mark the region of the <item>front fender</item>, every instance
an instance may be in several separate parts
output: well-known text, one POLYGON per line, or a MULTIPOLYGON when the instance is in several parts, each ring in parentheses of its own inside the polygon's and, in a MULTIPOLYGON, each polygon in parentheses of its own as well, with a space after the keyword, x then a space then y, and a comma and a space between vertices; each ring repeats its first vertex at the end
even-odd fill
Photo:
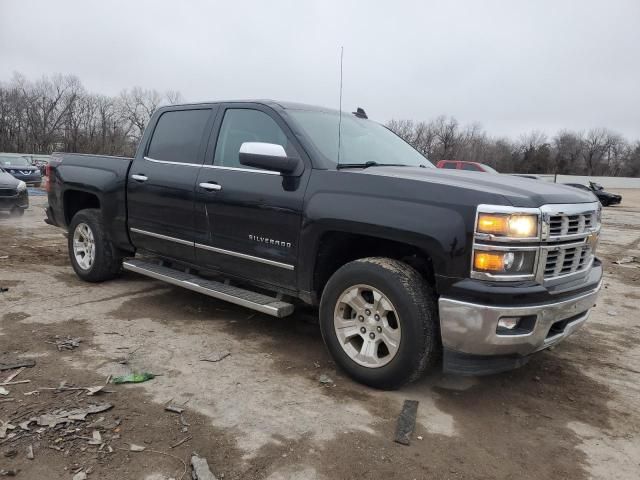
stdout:
POLYGON ((469 271, 469 249, 468 240, 470 236, 466 226, 473 222, 468 209, 457 209, 446 206, 420 203, 404 199, 354 193, 334 192, 316 192, 307 199, 300 243, 303 247, 300 260, 301 290, 311 291, 316 258, 323 234, 333 231, 358 234, 394 241, 416 247, 431 259, 435 275, 441 277, 462 277, 469 271))

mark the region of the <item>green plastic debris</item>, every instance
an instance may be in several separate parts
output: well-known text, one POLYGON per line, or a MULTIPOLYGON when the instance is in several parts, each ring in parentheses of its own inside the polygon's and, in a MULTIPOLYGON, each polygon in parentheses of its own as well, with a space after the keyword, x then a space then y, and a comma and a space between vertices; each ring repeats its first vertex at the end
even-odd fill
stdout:
POLYGON ((112 383, 116 384, 133 383, 141 383, 155 378, 154 374, 147 372, 143 372, 141 373, 135 373, 121 376, 113 377, 112 383))

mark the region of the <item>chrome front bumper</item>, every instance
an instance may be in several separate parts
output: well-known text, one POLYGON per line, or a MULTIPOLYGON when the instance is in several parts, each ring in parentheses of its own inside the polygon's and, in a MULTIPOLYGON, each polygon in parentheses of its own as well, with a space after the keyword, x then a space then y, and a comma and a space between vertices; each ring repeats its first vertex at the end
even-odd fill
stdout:
POLYGON ((589 316, 590 310, 595 304, 602 282, 597 287, 590 291, 569 299, 557 302, 520 307, 512 306, 490 306, 465 302, 443 297, 439 298, 439 309, 443 347, 449 350, 466 354, 486 356, 501 355, 516 355, 525 356, 554 345, 579 329, 589 316), (502 317, 524 317, 526 316, 536 316, 535 323, 531 331, 519 334, 496 334, 498 322, 502 317), (567 319, 566 324, 557 323, 567 319), (551 330, 555 323, 555 329, 551 330))

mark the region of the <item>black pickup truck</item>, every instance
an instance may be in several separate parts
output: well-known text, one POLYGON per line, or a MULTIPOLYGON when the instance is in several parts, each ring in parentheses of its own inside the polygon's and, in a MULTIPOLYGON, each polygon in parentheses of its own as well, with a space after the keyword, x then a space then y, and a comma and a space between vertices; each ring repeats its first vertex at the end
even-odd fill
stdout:
POLYGON ((530 355, 561 341, 584 323, 601 287, 602 263, 594 256, 600 228, 601 207, 590 193, 559 185, 506 176, 438 169, 388 129, 370 120, 360 108, 354 115, 305 105, 269 101, 248 101, 193 104, 160 108, 151 119, 134 158, 65 154, 54 155, 49 168, 47 222, 67 229, 70 261, 79 278, 95 283, 116 277, 122 268, 278 317, 291 314, 298 303, 318 306, 322 336, 334 360, 356 380, 378 388, 396 388, 441 363, 445 371, 467 374, 488 374, 525 364, 530 355))

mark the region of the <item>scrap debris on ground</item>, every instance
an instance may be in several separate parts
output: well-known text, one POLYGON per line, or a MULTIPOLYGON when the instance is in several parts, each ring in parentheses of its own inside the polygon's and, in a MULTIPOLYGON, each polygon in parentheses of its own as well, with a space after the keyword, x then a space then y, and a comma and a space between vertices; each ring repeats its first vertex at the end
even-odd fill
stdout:
POLYGON ((225 351, 212 356, 211 357, 201 358, 199 361, 216 363, 221 361, 231 355, 231 352, 227 351, 225 351))
POLYGON ((613 262, 614 263, 618 265, 625 265, 633 263, 640 263, 638 260, 635 256, 626 256, 628 257, 623 257, 613 262))
MULTIPOLYGON (((19 358, 9 359, 5 358, 0 361, 0 371, 11 370, 22 368, 30 368, 35 366, 36 364, 35 360, 31 359, 17 359, 19 358)), ((4 380, 9 381, 10 379, 4 380)))
POLYGON ((72 350, 79 347, 82 340, 81 338, 73 338, 69 336, 65 336, 63 337, 56 335, 54 341, 48 341, 47 343, 51 344, 56 345, 58 351, 68 350, 72 350))
POLYGON ((400 414, 397 421, 397 426, 394 441, 403 445, 410 445, 410 438, 414 431, 415 427, 418 405, 419 402, 414 400, 405 400, 400 414))
POLYGON ((134 373, 121 376, 117 376, 113 378, 112 383, 116 384, 135 383, 140 383, 145 382, 154 378, 158 375, 147 372, 143 372, 141 373, 134 373))
POLYGON ((208 463, 206 459, 195 454, 191 457, 192 475, 192 480, 217 480, 217 478, 211 471, 209 467, 208 463))

